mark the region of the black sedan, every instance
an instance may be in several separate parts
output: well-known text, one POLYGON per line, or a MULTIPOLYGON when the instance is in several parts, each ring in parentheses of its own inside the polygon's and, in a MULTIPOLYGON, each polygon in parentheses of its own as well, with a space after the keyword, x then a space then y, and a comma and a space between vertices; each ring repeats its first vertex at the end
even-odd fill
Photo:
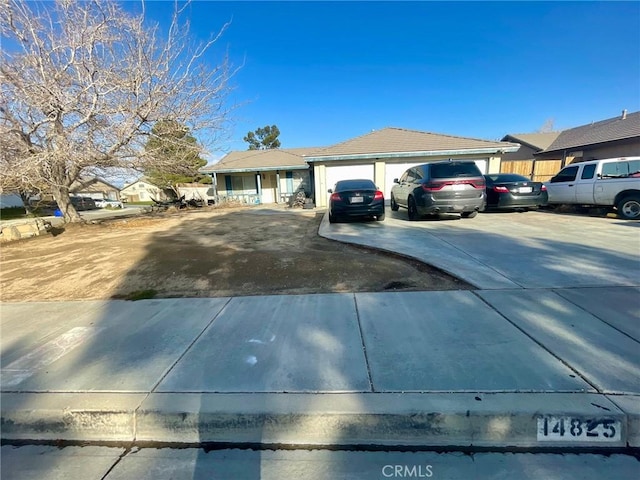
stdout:
POLYGON ((535 182, 524 176, 510 173, 502 173, 485 175, 486 187, 486 208, 491 209, 523 209, 534 208, 547 205, 548 201, 548 195, 547 190, 542 182, 535 182))
POLYGON ((379 222, 385 219, 385 206, 383 193, 375 185, 373 181, 366 179, 354 179, 352 180, 342 180, 337 182, 334 188, 328 191, 331 195, 329 201, 329 220, 332 224, 342 218, 358 218, 375 217, 379 222))

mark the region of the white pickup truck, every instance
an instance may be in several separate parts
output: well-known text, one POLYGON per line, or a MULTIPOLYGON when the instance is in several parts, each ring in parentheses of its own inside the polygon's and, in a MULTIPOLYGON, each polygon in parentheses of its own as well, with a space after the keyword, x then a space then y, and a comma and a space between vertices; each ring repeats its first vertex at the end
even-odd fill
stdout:
POLYGON ((640 219, 640 156, 638 157, 623 157, 589 161, 571 164, 565 167, 545 184, 548 194, 548 204, 569 204, 614 207, 621 218, 628 219, 640 219))

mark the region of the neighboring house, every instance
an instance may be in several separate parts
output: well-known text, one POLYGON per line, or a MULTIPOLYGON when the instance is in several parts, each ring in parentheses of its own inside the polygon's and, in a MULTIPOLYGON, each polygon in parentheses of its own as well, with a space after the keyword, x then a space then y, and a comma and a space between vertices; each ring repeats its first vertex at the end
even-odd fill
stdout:
POLYGON ((535 158, 543 160, 551 159, 560 160, 561 166, 574 162, 620 157, 640 155, 640 112, 628 113, 625 109, 620 116, 562 131, 558 137, 545 149, 535 154, 535 158))
POLYGON ((317 151, 310 155, 305 156, 306 161, 313 165, 313 174, 315 181, 315 192, 316 206, 327 207, 328 190, 339 180, 346 178, 365 178, 373 180, 384 193, 386 199, 390 198, 390 193, 394 178, 399 178, 406 169, 419 164, 447 159, 475 161, 483 173, 496 173, 500 171, 501 156, 509 152, 517 151, 520 146, 515 143, 491 141, 396 128, 385 128, 317 151))
MULTIPOLYGON (((115 200, 120 200, 120 190, 115 186, 97 177, 81 177, 70 186, 70 195, 77 197, 89 197, 98 200, 104 199, 115 200)), ((10 195, 2 195, 0 202, 0 208, 4 208, 12 206, 23 206, 22 198, 18 195, 12 194, 10 195)), ((39 201, 53 201, 53 197, 51 193, 43 192, 42 194, 34 195, 29 198, 30 203, 36 203, 39 201)))
POLYGON ((230 152, 217 163, 200 169, 200 173, 212 175, 213 187, 218 197, 243 201, 247 203, 287 203, 293 194, 302 189, 310 197, 313 192, 313 184, 310 169, 303 156, 318 149, 312 148, 294 148, 286 149, 251 150, 230 152))
POLYGON ((556 159, 536 159, 535 154, 539 153, 547 148, 557 139, 561 132, 550 132, 546 133, 509 134, 502 138, 502 141, 517 143, 521 145, 517 151, 513 152, 505 153, 502 157, 500 173, 515 173, 529 177, 535 181, 547 181, 561 168, 561 161, 556 159))
POLYGON ((119 188, 97 177, 91 177, 89 178, 80 178, 71 185, 70 192, 72 196, 90 197, 96 200, 108 199, 109 200, 120 201, 120 192, 119 188))
POLYGON ((165 201, 169 199, 169 196, 160 188, 152 184, 149 180, 144 177, 130 184, 124 186, 120 191, 121 198, 126 202, 151 202, 152 200, 165 201))

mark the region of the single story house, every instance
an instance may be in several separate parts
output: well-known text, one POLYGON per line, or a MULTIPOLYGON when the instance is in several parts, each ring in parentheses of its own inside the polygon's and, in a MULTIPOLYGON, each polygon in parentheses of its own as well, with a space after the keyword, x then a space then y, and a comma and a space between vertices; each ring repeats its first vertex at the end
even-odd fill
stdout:
POLYGON ((212 175, 214 187, 219 195, 255 203, 285 203, 296 191, 305 190, 306 196, 314 199, 316 206, 323 208, 327 206, 328 191, 339 179, 354 178, 369 178, 389 197, 394 178, 399 178, 406 169, 424 162, 452 159, 476 161, 483 173, 499 172, 501 155, 518 150, 520 144, 451 136, 397 128, 385 128, 329 147, 263 150, 234 151, 226 155, 219 163, 205 167, 200 172, 212 175))
POLYGON ((561 132, 554 132, 519 134, 509 134, 503 137, 502 141, 517 143, 521 145, 517 151, 506 153, 502 156, 500 171, 502 173, 514 173, 526 176, 535 181, 548 181, 561 167, 561 161, 556 159, 537 159, 534 155, 549 147, 557 138, 561 132))
POLYGON ((305 155, 305 159, 313 168, 316 206, 328 207, 328 191, 338 180, 348 178, 367 178, 373 180, 388 200, 394 178, 399 178, 405 170, 418 164, 449 159, 475 161, 483 173, 500 172, 501 155, 515 151, 521 146, 514 143, 484 140, 389 127, 363 135, 317 151, 310 155, 305 155))
MULTIPOLYGON (((98 200, 107 199, 116 201, 120 200, 120 192, 119 188, 102 179, 95 177, 81 177, 72 184, 70 188, 70 195, 76 197, 89 197, 98 200)), ((16 194, 7 194, 0 197, 0 208, 21 207, 24 205, 20 195, 16 194)), ((44 193, 31 196, 28 200, 32 203, 40 201, 53 201, 53 197, 51 193, 43 192, 44 193)))
POLYGON ((619 116, 562 131, 554 141, 545 149, 534 154, 536 159, 545 160, 560 160, 562 167, 569 163, 589 160, 640 155, 640 112, 629 113, 625 110, 619 116))
POLYGON ((109 200, 120 201, 120 189, 117 187, 97 177, 89 177, 87 178, 80 178, 71 185, 70 192, 72 196, 90 197, 96 200, 108 199, 109 200))
POLYGON ((311 197, 313 193, 312 173, 303 156, 318 149, 314 148, 293 148, 291 149, 277 149, 234 151, 229 153, 217 163, 200 169, 200 173, 211 175, 216 196, 225 199, 238 200, 247 203, 287 203, 294 194, 299 191, 305 191, 307 197, 311 197))

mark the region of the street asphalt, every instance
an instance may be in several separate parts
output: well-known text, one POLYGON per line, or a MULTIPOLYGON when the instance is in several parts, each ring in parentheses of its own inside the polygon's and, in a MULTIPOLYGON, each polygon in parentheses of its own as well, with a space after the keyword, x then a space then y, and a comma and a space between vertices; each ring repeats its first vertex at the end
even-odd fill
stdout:
POLYGON ((334 240, 372 246, 420 259, 472 283, 474 291, 399 292, 218 298, 32 303, 1 303, 2 440, 23 440, 121 442, 126 445, 219 443, 237 445, 382 447, 525 448, 559 449, 640 447, 640 223, 538 212, 480 215, 474 219, 408 222, 403 212, 388 212, 386 221, 329 224, 325 215, 318 234, 334 240))

